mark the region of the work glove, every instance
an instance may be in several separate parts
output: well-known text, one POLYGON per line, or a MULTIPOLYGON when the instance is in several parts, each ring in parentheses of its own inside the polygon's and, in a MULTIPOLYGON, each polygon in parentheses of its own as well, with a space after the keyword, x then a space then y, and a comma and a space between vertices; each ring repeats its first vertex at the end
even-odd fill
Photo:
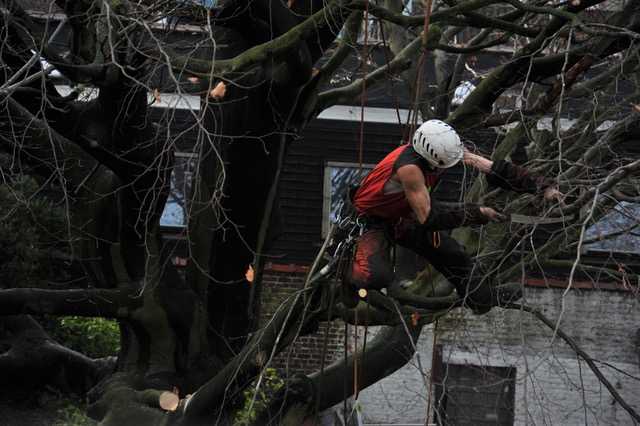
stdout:
POLYGON ((426 222, 422 225, 425 229, 433 231, 449 230, 464 226, 477 225, 482 225, 491 222, 500 222, 506 220, 506 216, 492 208, 480 206, 472 203, 458 203, 442 202, 432 199, 431 210, 426 222))

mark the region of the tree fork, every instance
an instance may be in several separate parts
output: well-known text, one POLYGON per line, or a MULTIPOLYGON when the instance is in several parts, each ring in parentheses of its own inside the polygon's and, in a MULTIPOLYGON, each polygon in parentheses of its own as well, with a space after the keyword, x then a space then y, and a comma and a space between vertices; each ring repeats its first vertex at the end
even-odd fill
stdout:
MULTIPOLYGON (((184 409, 185 421, 203 422, 221 408, 224 401, 235 395, 239 387, 243 388, 259 371, 271 357, 279 352, 297 338, 300 330, 310 322, 318 321, 321 313, 312 315, 306 314, 310 308, 302 294, 298 293, 292 301, 283 305, 264 328, 256 332, 252 338, 247 343, 242 351, 226 364, 222 370, 193 394, 184 409)), ((315 291, 312 288, 306 291, 315 291)))
POLYGON ((3 341, 3 347, 0 356, 0 375, 7 384, 13 384, 10 388, 0 389, 0 393, 6 394, 8 398, 21 398, 24 392, 31 393, 36 386, 40 386, 44 383, 61 391, 82 395, 90 389, 102 379, 112 372, 115 365, 115 358, 92 359, 82 354, 65 347, 55 342, 33 318, 27 315, 18 315, 14 316, 0 316, 0 327, 9 332, 10 337, 3 341))
MULTIPOLYGON (((299 419, 309 417, 332 406, 353 395, 355 378, 354 374, 358 374, 358 391, 362 390, 391 374, 408 363, 415 353, 417 341, 422 330, 422 325, 415 326, 410 323, 404 323, 393 327, 385 327, 379 331, 372 341, 368 343, 365 352, 360 351, 327 367, 322 374, 318 373, 313 374, 306 378, 294 378, 290 389, 287 385, 279 392, 270 404, 264 415, 269 417, 269 413, 284 413, 283 424, 293 424, 293 419, 299 419), (355 373, 354 366, 356 359, 360 368, 355 373), (289 423, 284 423, 285 418, 289 423)), ((254 424, 259 424, 269 419, 261 417, 254 424)))

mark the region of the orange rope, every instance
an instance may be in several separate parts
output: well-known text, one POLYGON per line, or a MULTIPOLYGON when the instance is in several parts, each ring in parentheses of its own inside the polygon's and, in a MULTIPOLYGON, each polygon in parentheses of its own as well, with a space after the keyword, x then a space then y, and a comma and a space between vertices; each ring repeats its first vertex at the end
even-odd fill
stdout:
POLYGON ((438 231, 434 231, 433 234, 433 244, 434 248, 439 248, 441 243, 440 235, 438 231))
POLYGON ((357 351, 358 347, 358 322, 357 307, 354 311, 355 318, 354 335, 354 352, 353 350, 354 356, 354 389, 353 394, 356 401, 359 392, 358 385, 358 377, 359 373, 358 362, 358 355, 357 351))
MULTIPOLYGON (((364 35, 362 55, 363 85, 362 83, 361 105, 360 130, 358 152, 359 174, 361 178, 363 166, 364 124, 364 115, 366 99, 366 66, 368 57, 369 3, 368 0, 365 5, 364 16, 364 35)), ((427 51, 423 49, 416 74, 414 101, 414 113, 411 127, 406 126, 410 130, 409 135, 411 135, 417 126, 418 102, 420 91, 420 85, 427 51)), ((358 384, 359 372, 357 346, 358 348, 357 313, 356 309, 355 314, 354 339, 354 394, 356 401, 359 393, 358 384)), ((432 0, 425 0, 425 15, 423 33, 423 46, 426 45, 431 13, 432 0)), ((399 122, 400 120, 398 104, 396 101, 396 108, 399 122)), ((431 397, 432 380, 430 381, 429 398, 431 397)), ((368 320, 365 329, 365 340, 367 335, 368 320)), ((345 326, 345 340, 347 336, 348 330, 345 326)), ((388 58, 385 50, 385 57, 388 63, 388 58)), ((409 137, 403 137, 403 140, 409 140, 409 137)), ((430 411, 430 398, 429 400, 428 411, 430 411)), ((386 44, 383 32, 383 43, 386 44)), ((434 332, 434 347, 435 345, 435 330, 434 332)), ((407 120, 412 116, 409 113, 407 120)), ((366 339, 364 343, 366 346, 366 339)))

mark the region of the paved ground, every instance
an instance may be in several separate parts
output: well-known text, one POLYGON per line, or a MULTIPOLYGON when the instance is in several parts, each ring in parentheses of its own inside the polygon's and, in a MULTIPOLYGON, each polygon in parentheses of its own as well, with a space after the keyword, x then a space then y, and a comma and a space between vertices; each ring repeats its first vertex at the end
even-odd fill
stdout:
POLYGON ((41 396, 37 400, 25 401, 24 400, 10 401, 4 396, 0 396, 0 426, 89 426, 98 424, 84 416, 83 412, 71 405, 70 401, 53 397, 46 398, 41 396))

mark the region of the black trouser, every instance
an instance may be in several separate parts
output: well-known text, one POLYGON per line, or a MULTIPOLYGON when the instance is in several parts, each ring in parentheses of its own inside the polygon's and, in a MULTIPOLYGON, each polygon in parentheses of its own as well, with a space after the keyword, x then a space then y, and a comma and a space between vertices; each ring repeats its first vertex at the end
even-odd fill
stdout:
POLYGON ((395 225, 378 225, 370 226, 358 240, 350 276, 350 282, 358 288, 369 288, 380 289, 390 286, 394 279, 393 266, 390 257, 390 246, 394 242, 401 246, 409 249, 423 257, 455 287, 459 295, 466 298, 470 305, 488 306, 492 304, 491 287, 489 282, 480 271, 474 271, 474 266, 470 257, 456 240, 444 233, 427 230, 414 220, 403 220, 395 225))

